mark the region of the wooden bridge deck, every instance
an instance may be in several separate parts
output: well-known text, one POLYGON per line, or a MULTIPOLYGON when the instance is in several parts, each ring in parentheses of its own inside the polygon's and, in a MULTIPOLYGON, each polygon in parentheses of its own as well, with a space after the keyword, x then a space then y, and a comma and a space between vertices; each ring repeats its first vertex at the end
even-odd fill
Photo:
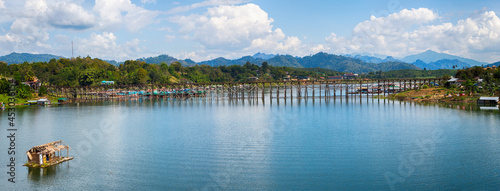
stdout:
POLYGON ((165 84, 131 85, 112 85, 71 87, 51 86, 47 87, 50 94, 60 97, 65 97, 75 102, 91 100, 116 99, 127 99, 139 97, 149 97, 180 98, 184 99, 195 98, 215 100, 222 99, 256 99, 299 98, 332 97, 343 96, 348 97, 367 95, 387 95, 411 89, 418 89, 425 85, 430 86, 440 84, 446 81, 441 78, 433 78, 431 79, 387 79, 383 80, 371 79, 339 80, 305 81, 287 81, 265 82, 260 81, 250 82, 199 83, 165 84))

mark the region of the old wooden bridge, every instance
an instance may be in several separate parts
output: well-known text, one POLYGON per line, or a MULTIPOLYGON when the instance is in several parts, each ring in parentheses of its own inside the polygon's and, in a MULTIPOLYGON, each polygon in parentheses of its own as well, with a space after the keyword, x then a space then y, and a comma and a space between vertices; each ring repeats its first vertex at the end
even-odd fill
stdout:
POLYGON ((411 89, 418 89, 426 85, 430 87, 446 82, 445 79, 438 78, 426 79, 395 79, 373 80, 366 79, 362 80, 333 80, 311 81, 293 81, 261 82, 214 83, 195 83, 173 84, 126 85, 114 85, 92 86, 71 87, 51 86, 47 87, 49 94, 60 97, 64 97, 74 102, 80 102, 96 100, 125 99, 144 98, 142 97, 155 98, 190 99, 219 100, 258 99, 264 99, 323 98, 329 98, 344 97, 348 98, 361 97, 383 96, 404 91, 411 89))

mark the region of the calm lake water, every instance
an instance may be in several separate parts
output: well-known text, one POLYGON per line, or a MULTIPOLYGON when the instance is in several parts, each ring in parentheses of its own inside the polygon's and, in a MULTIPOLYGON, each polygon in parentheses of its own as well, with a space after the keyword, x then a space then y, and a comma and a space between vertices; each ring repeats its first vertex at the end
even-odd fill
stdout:
POLYGON ((500 186, 500 114, 496 111, 477 111, 462 107, 427 106, 380 100, 371 101, 310 99, 306 100, 253 102, 248 101, 235 103, 223 102, 185 101, 179 102, 143 100, 112 103, 92 103, 46 107, 34 107, 17 110, 16 157, 16 184, 7 182, 7 150, 9 142, 6 136, 7 117, 5 112, 1 112, 2 136, 0 140, 0 163, 2 167, 0 184, 1 190, 224 190, 467 190, 498 190, 500 186), (36 169, 31 170, 22 166, 27 160, 25 152, 33 146, 62 139, 72 149, 68 152, 75 160, 42 170, 36 169))

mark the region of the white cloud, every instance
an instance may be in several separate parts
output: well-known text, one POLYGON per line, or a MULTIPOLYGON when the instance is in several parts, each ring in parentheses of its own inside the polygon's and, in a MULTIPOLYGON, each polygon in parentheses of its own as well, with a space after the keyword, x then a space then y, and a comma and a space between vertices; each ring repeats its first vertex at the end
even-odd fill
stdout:
POLYGON ((81 6, 74 3, 62 1, 48 0, 27 0, 24 7, 23 14, 19 18, 25 18, 30 19, 31 23, 39 27, 48 28, 44 25, 49 25, 50 27, 59 28, 80 30, 87 29, 92 27, 96 24, 95 21, 96 19, 94 15, 84 10, 81 6))
POLYGON ((156 0, 142 0, 140 1, 144 4, 156 4, 156 0))
POLYGON ((6 8, 3 0, 0 0, 0 9, 5 9, 6 8))
POLYGON ((143 52, 138 44, 140 43, 138 39, 133 39, 123 44, 117 44, 117 37, 113 33, 107 32, 103 32, 102 34, 92 33, 88 39, 77 39, 75 42, 75 55, 85 56, 90 55, 91 57, 95 57, 105 59, 115 59, 124 60, 137 58, 143 52))
POLYGON ((109 31, 116 31, 120 29, 123 24, 127 30, 133 32, 137 32, 141 29, 152 23, 159 13, 160 12, 146 10, 146 9, 139 7, 134 4, 129 0, 96 0, 96 3, 93 9, 99 14, 100 18, 99 25, 101 29, 109 31))
POLYGON ((264 11, 258 5, 252 4, 247 4, 239 6, 227 5, 209 8, 205 14, 201 15, 194 14, 187 16, 174 17, 170 20, 177 23, 181 26, 180 33, 188 34, 190 38, 201 44, 207 51, 201 53, 209 54, 215 52, 228 55, 231 52, 238 52, 238 56, 252 54, 256 52, 279 53, 287 53, 300 55, 308 51, 299 38, 285 35, 282 30, 278 28, 274 29, 272 23, 275 21, 264 11))
POLYGON ((20 7, 9 7, 9 10, 18 10, 16 11, 8 11, 6 16, 13 18, 12 24, 6 34, 0 37, 0 53, 6 53, 14 51, 19 52, 44 53, 53 52, 53 48, 50 44, 49 39, 49 31, 56 29, 64 29, 81 30, 90 28, 94 26, 95 16, 85 10, 80 6, 69 1, 39 0, 28 0, 20 7))
POLYGON ((175 40, 176 36, 174 35, 165 35, 165 41, 167 42, 171 42, 175 40))
MULTIPOLYGON (((213 6, 224 5, 233 5, 245 3, 250 1, 248 0, 207 0, 199 3, 195 3, 190 5, 178 7, 172 9, 166 12, 169 14, 175 14, 188 11, 191 10, 203 7, 213 6)), ((178 3, 178 2, 173 3, 175 4, 178 3)))
POLYGON ((362 53, 364 52, 396 56, 405 56, 410 54, 419 53, 429 49, 433 50, 480 60, 493 61, 499 58, 491 56, 500 54, 500 20, 493 11, 487 11, 473 17, 458 21, 456 24, 448 23, 430 24, 439 18, 438 14, 426 8, 403 10, 385 17, 376 18, 372 16, 370 20, 359 23, 353 30, 351 37, 340 37, 333 33, 326 39, 328 49, 334 53, 351 53, 355 52, 362 53))
POLYGON ((53 26, 59 28, 67 28, 80 30, 81 29, 87 29, 93 27, 96 23, 95 24, 96 17, 92 14, 84 10, 81 6, 72 3, 60 2, 52 4, 47 13, 48 18, 48 22, 53 26))

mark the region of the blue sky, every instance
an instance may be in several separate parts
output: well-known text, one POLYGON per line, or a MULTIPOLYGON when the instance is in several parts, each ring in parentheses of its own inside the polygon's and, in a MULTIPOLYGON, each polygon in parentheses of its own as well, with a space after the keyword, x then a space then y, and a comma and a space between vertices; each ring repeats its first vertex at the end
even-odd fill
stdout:
POLYGON ((368 54, 401 57, 422 52, 430 49, 436 51, 470 58, 486 62, 500 61, 500 20, 497 14, 500 10, 500 1, 487 0, 478 2, 461 0, 448 1, 412 0, 392 0, 374 1, 364 0, 342 1, 312 0, 307 1, 261 0, 199 0, 177 1, 143 0, 30 0, 22 1, 0 0, 0 56, 13 52, 46 53, 71 57, 71 41, 74 42, 75 56, 88 56, 119 61, 166 54, 182 59, 189 58, 199 61, 220 57, 235 58, 260 52, 272 54, 288 54, 299 56, 314 54, 321 51, 336 54, 368 54))

